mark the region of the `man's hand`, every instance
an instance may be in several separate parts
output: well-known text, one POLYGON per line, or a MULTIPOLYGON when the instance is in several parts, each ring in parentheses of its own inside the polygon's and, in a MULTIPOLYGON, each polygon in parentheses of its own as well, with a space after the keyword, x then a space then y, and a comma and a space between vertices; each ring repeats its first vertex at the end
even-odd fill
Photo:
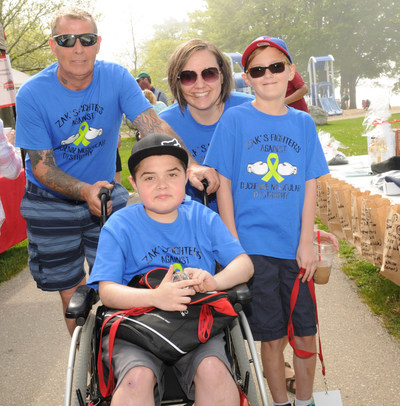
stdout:
MULTIPOLYGON (((82 187, 81 192, 82 197, 88 204, 90 212, 97 217, 101 217, 101 202, 99 196, 100 189, 104 187, 107 189, 112 190, 114 186, 106 181, 99 181, 92 185, 86 184, 82 187)), ((112 202, 110 199, 107 203, 107 215, 110 215, 112 211, 112 202)))
POLYGON ((217 191, 220 185, 220 182, 218 173, 215 169, 197 164, 198 163, 191 163, 189 166, 189 180, 192 186, 196 188, 201 191, 204 189, 204 185, 202 184, 202 180, 207 179, 208 183, 207 192, 208 195, 217 191))

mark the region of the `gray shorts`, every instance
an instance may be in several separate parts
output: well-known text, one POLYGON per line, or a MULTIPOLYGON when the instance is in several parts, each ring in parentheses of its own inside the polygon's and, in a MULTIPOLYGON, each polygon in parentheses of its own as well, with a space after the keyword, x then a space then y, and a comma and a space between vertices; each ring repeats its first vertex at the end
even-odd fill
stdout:
MULTIPOLYGON (((100 230, 99 218, 91 214, 86 202, 62 199, 33 184, 28 182, 21 204, 21 214, 27 223, 29 263, 30 271, 39 288, 45 291, 57 291, 69 289, 75 286, 85 277, 84 260, 86 259, 91 270, 95 258, 100 230)), ((129 196, 127 191, 121 184, 115 183, 111 196, 114 211, 126 206, 129 196)))
MULTIPOLYGON (((164 392, 164 374, 167 366, 158 358, 150 352, 136 345, 120 339, 116 338, 114 345, 112 363, 115 378, 116 382, 115 389, 117 389, 127 372, 134 367, 144 366, 152 370, 155 375, 157 380, 157 384, 154 390, 154 397, 156 406, 161 404, 161 400, 164 392)), ((176 376, 184 392, 189 399, 194 400, 194 387, 193 380, 199 365, 204 358, 214 356, 223 362, 232 375, 231 367, 225 351, 225 343, 224 334, 219 334, 198 347, 178 360, 173 367, 176 376)), ((103 352, 103 361, 107 369, 109 364, 108 343, 108 335, 103 340, 102 348, 103 352)))

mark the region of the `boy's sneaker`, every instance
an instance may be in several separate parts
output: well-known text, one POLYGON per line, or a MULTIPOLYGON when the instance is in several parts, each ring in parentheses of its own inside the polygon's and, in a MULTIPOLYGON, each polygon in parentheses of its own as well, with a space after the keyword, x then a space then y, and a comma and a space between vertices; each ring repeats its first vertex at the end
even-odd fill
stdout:
MULTIPOLYGON (((312 403, 307 406, 315 406, 315 403, 312 403)), ((293 406, 297 406, 295 404, 295 400, 293 403, 293 406)), ((289 404, 288 404, 289 406, 291 405, 289 404)))

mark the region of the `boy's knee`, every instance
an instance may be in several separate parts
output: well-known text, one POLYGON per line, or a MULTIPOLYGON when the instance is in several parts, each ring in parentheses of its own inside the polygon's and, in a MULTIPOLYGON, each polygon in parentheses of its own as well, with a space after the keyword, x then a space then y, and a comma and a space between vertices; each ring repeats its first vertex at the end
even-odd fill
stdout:
POLYGON ((146 367, 136 367, 129 370, 126 374, 121 382, 120 387, 126 391, 135 392, 142 392, 153 391, 156 384, 156 378, 152 370, 146 367))
POLYGON ((221 380, 222 377, 228 377, 226 376, 232 377, 225 365, 221 360, 216 357, 212 356, 213 357, 207 357, 203 359, 198 368, 194 380, 195 382, 199 380, 206 381, 206 380, 211 381, 214 385, 221 380))

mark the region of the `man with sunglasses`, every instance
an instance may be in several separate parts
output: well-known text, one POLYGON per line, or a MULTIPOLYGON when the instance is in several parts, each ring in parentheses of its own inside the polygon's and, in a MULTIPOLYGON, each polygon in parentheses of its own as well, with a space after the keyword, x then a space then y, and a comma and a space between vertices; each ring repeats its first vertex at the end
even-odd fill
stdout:
MULTIPOLYGON (((26 162, 27 187, 21 206, 21 214, 27 221, 29 261, 30 270, 39 288, 45 291, 60 291, 64 313, 71 296, 78 286, 86 283, 84 264, 86 259, 90 271, 95 257, 99 233, 100 201, 98 197, 101 187, 111 191, 111 198, 107 207, 108 214, 125 206, 130 195, 124 187, 114 181, 118 139, 123 113, 131 120, 143 136, 157 131, 176 136, 171 127, 157 116, 132 75, 120 65, 95 60, 100 48, 101 38, 97 33, 97 27, 92 15, 83 10, 72 7, 58 11, 52 20, 49 44, 58 61, 36 75, 18 91, 17 102, 16 145, 27 151, 26 162)), ((207 178, 214 188, 219 186, 214 172, 201 167, 192 159, 189 164, 192 172, 191 181, 202 189, 201 179, 207 178)), ((72 334, 76 323, 72 320, 66 319, 68 330, 72 334)))

